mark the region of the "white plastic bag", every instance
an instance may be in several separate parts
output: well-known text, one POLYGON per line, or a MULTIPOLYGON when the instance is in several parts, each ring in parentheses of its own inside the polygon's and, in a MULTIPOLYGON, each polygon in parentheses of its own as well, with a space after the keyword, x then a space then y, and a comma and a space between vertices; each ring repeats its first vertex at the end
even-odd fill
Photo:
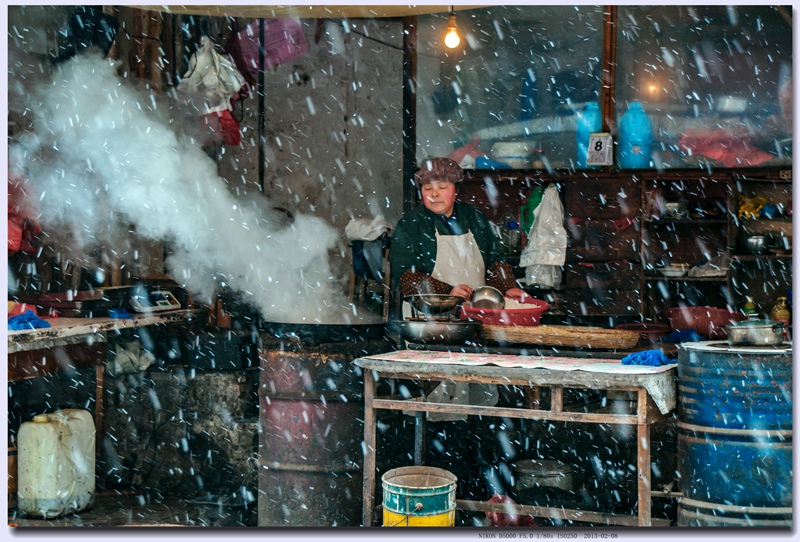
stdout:
POLYGON ((560 287, 562 272, 560 267, 564 265, 566 258, 567 234, 564 224, 564 216, 563 207, 559 197, 557 188, 552 184, 546 188, 541 203, 534 211, 535 219, 528 234, 526 247, 522 252, 520 260, 520 266, 526 268, 526 281, 528 285, 536 285, 552 288, 560 287))
POLYGON ((178 85, 178 91, 202 95, 209 103, 211 110, 223 105, 229 108, 228 100, 245 85, 245 80, 230 60, 216 53, 212 40, 204 35, 201 39, 201 46, 190 60, 189 69, 178 85))

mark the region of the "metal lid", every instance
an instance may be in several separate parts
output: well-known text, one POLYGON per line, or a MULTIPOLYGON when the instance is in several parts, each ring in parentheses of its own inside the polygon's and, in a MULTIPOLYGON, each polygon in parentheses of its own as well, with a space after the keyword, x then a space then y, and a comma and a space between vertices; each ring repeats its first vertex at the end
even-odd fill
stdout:
POLYGON ((569 474, 573 472, 569 466, 557 460, 539 459, 534 460, 522 460, 510 465, 513 471, 519 474, 541 476, 561 476, 569 474))

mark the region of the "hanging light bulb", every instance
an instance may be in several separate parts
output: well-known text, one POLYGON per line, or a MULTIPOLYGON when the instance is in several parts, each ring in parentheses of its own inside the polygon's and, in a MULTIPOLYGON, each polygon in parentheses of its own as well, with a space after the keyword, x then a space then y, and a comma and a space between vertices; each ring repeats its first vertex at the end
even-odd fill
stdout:
POLYGON ((451 49, 454 49, 459 46, 461 40, 458 32, 456 18, 456 14, 452 6, 448 18, 448 23, 447 32, 444 40, 445 46, 451 49))

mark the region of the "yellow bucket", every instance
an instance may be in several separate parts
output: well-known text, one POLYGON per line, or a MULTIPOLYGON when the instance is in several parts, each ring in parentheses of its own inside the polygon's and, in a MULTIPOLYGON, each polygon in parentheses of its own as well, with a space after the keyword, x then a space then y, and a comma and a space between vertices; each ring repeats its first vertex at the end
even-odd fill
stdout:
POLYGON ((458 477, 448 471, 434 467, 413 466, 394 469, 387 472, 382 476, 383 500, 383 527, 451 527, 455 525, 455 491, 458 477))

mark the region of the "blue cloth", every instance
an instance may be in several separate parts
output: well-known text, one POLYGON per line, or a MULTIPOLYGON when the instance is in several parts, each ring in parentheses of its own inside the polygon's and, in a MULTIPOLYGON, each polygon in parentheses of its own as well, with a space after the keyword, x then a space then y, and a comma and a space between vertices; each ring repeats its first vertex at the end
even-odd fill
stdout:
POLYGON ((633 353, 622 358, 621 363, 624 365, 637 365, 660 366, 678 362, 669 358, 659 349, 652 349, 633 353))
POLYGON ((672 343, 677 343, 692 342, 703 341, 706 339, 694 330, 692 329, 685 329, 683 330, 677 330, 668 335, 665 341, 672 343))
POLYGON ((126 310, 124 309, 115 309, 111 308, 113 309, 109 309, 109 317, 117 319, 130 319, 134 317, 126 310))
POLYGON ((27 310, 27 311, 19 315, 8 318, 8 329, 13 330, 19 330, 51 327, 50 323, 41 319, 31 310, 27 310))

